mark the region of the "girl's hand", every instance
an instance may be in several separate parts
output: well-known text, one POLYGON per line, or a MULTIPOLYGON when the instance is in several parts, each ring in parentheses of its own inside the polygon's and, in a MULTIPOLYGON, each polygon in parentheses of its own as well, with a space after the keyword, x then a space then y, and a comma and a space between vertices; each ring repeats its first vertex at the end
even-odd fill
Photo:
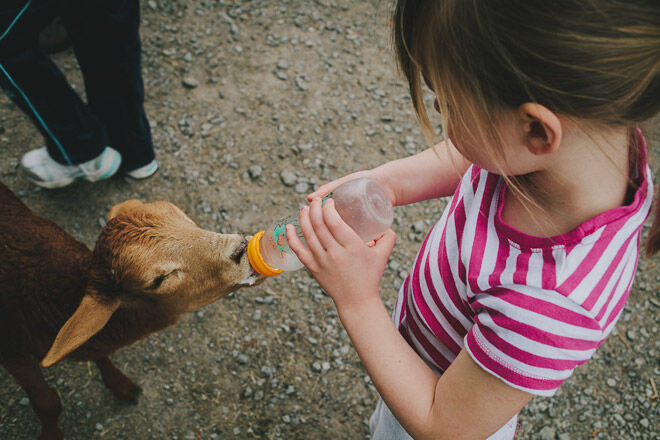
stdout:
POLYGON ((338 186, 345 182, 356 179, 366 177, 376 180, 385 188, 389 195, 393 206, 396 206, 396 196, 394 191, 384 179, 376 175, 377 173, 372 170, 363 170, 345 176, 324 184, 308 195, 307 200, 311 202, 315 197, 323 198, 338 186))
POLYGON ((339 309, 361 304, 376 299, 380 300, 378 292, 378 286, 396 238, 394 232, 390 229, 370 246, 364 243, 359 237, 341 218, 335 209, 334 200, 329 199, 322 205, 320 198, 314 198, 310 206, 302 208, 300 215, 300 226, 307 244, 307 248, 298 237, 292 225, 287 225, 287 236, 291 248, 324 289, 333 299, 339 309))

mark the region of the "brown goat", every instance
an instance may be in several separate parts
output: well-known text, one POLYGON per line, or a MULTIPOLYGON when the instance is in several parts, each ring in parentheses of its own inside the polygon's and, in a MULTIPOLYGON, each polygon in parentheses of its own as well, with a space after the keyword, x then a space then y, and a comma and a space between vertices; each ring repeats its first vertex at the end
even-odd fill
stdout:
POLYGON ((42 423, 41 439, 62 439, 57 420, 62 408, 58 393, 45 383, 39 364, 48 367, 64 358, 94 361, 99 368, 104 383, 119 399, 134 401, 139 394, 140 388, 111 363, 108 354, 175 323, 182 315, 219 299, 243 286, 253 285, 263 280, 252 271, 245 254, 246 240, 240 235, 225 235, 202 230, 179 209, 168 202, 141 203, 131 199, 112 208, 107 224, 100 234, 93 252, 51 221, 38 216, 22 203, 7 187, 0 183, 0 335, 0 362, 28 394, 32 407, 42 423))

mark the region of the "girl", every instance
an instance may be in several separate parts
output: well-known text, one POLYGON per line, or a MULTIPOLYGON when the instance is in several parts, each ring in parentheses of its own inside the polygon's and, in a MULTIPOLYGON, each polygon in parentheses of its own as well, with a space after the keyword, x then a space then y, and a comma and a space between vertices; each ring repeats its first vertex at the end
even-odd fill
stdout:
MULTIPOLYGON (((399 65, 408 81, 414 106, 428 139, 434 135, 422 100, 422 80, 436 93, 435 108, 441 113, 448 139, 428 151, 326 184, 310 195, 311 205, 301 210, 300 221, 307 248, 289 228, 290 246, 333 299, 342 322, 382 398, 370 422, 373 439, 512 439, 517 413, 534 395, 552 396, 575 367, 586 362, 611 331, 625 304, 636 267, 641 229, 652 204, 652 186, 645 141, 636 125, 658 113, 660 105, 660 2, 640 0, 564 0, 555 2, 520 0, 399 0, 394 15, 394 38, 399 65), (454 194, 448 207, 425 241, 401 289, 391 321, 378 293, 378 285, 396 238, 390 230, 372 246, 365 245, 338 215, 331 198, 322 206, 320 198, 343 181, 360 175, 372 176, 387 187, 395 205, 454 194)), ((649 249, 654 252, 660 244, 656 220, 649 249)))

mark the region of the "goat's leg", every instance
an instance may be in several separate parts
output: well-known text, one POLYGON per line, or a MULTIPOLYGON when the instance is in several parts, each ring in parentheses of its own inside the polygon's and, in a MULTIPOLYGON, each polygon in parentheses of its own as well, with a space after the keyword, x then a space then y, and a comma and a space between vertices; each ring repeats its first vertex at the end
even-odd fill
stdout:
POLYGON ((58 418, 62 410, 60 398, 56 390, 48 386, 44 379, 42 372, 37 360, 26 358, 6 361, 4 365, 8 372, 14 376, 20 385, 27 393, 32 407, 41 422, 42 430, 39 440, 59 440, 63 439, 63 435, 58 426, 58 418))
POLYGON ((137 402, 138 397, 141 392, 141 388, 119 370, 108 357, 105 357, 95 361, 101 373, 104 384, 119 398, 126 401, 137 402))

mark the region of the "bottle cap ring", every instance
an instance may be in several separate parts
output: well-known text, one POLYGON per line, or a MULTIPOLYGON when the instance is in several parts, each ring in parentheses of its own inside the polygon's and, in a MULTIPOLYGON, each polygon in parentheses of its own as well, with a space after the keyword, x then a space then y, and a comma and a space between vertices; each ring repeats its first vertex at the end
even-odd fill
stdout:
POLYGON ((259 250, 259 244, 265 232, 266 231, 260 231, 251 238, 248 243, 247 250, 248 258, 254 270, 261 275, 266 276, 275 276, 283 272, 282 270, 271 268, 265 261, 259 250))

